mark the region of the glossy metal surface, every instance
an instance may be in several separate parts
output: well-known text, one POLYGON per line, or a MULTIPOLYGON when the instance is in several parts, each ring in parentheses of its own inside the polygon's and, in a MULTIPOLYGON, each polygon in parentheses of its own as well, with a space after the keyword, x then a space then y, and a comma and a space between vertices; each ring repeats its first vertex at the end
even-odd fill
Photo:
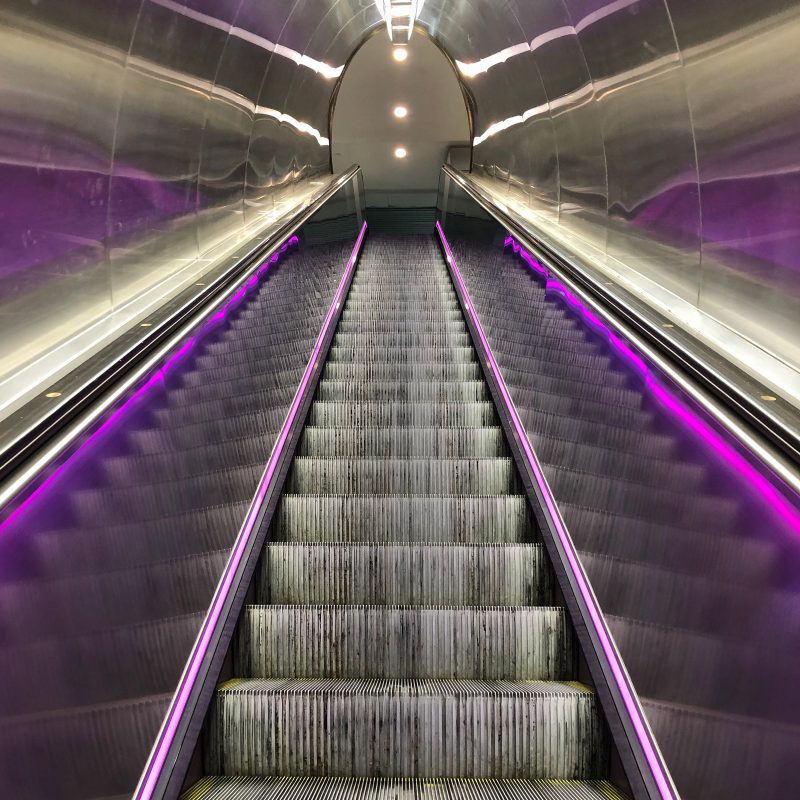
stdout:
POLYGON ((477 100, 475 167, 495 182, 495 192, 529 211, 541 228, 557 228, 562 235, 591 246, 596 258, 646 291, 668 289, 664 305, 686 305, 685 319, 700 310, 794 366, 800 368, 800 272, 797 134, 800 129, 800 48, 800 5, 794 0, 773 0, 763 3, 679 0, 515 0, 491 4, 473 0, 451 3, 429 0, 421 16, 464 69, 465 81, 477 100))
POLYGON ((231 241, 265 227, 290 207, 305 203, 315 190, 314 177, 329 171, 328 107, 337 76, 365 30, 379 21, 377 10, 369 0, 336 0, 324 5, 306 0, 265 3, 255 0, 46 0, 9 0, 0 7, 0 261, 0 406, 40 379, 54 374, 70 359, 81 360, 106 338, 203 273, 231 241), (27 366, 32 367, 22 387, 4 382, 27 366), (47 360, 60 345, 63 349, 53 364, 47 360))

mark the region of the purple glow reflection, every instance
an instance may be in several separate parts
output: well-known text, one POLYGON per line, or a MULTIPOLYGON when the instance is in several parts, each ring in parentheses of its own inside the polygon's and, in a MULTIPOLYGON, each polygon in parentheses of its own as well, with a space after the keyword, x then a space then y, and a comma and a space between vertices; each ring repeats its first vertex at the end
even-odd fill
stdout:
POLYGON ((454 275, 465 301, 465 308, 473 322, 489 365, 495 376, 499 390, 531 471, 538 485, 576 583, 590 615, 590 620, 612 671, 613 677, 638 740, 662 798, 669 800, 676 798, 668 773, 656 746, 606 625, 605 620, 578 557, 571 538, 562 520, 547 480, 530 444, 526 431, 519 416, 488 342, 441 225, 437 220, 436 228, 454 275))
MULTIPOLYGON (((239 287, 205 323, 198 333, 184 341, 178 349, 118 408, 111 413, 107 418, 68 459, 61 464, 0 523, 0 535, 4 534, 12 526, 43 492, 53 487, 63 475, 73 459, 81 455, 91 443, 95 443, 108 431, 113 427, 120 415, 125 413, 167 375, 180 362, 191 353, 198 341, 213 329, 225 321, 233 310, 238 307, 246 295, 258 285, 260 279, 277 259, 273 256, 262 264, 255 273, 243 286, 239 287)), ((282 253, 300 243, 298 236, 291 236, 281 248, 282 253)))
POLYGON ((545 277, 549 275, 549 271, 517 243, 512 236, 507 236, 504 242, 504 248, 511 248, 513 252, 521 258, 532 270, 545 277))
POLYGON ((135 795, 135 800, 150 800, 175 737, 178 726, 185 710, 201 666, 209 649, 215 630, 238 569, 246 551, 263 503, 278 465, 307 387, 317 367, 324 341, 342 300, 348 280, 354 269, 367 228, 366 220, 362 227, 316 342, 302 379, 293 399, 292 403, 234 546, 184 673, 169 710, 163 728, 146 769, 140 787, 135 795))
POLYGON ((560 295, 592 328, 603 336, 644 378, 646 387, 656 400, 695 434, 731 467, 742 476, 761 497, 772 511, 796 534, 800 534, 800 511, 757 469, 694 411, 666 388, 656 377, 642 358, 560 282, 550 279, 545 288, 560 295))

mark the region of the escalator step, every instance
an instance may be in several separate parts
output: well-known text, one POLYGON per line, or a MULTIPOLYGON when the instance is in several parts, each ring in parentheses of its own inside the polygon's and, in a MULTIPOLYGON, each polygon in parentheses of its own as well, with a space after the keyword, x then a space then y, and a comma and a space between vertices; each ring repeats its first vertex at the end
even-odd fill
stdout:
POLYGON ((248 606, 240 622, 234 667, 235 674, 263 678, 356 678, 366 675, 376 678, 510 680, 565 680, 576 673, 563 607, 503 607, 285 606, 248 606))
POLYGON ((346 679, 335 680, 237 679, 220 685, 209 715, 205 751, 206 771, 211 774, 267 775, 443 777, 547 778, 593 779, 601 773, 604 734, 594 693, 578 683, 543 682, 346 679))
POLYGON ((484 545, 366 544, 332 543, 324 544, 272 544, 265 547, 257 589, 257 602, 283 604, 445 605, 456 606, 496 605, 501 606, 548 605, 552 602, 552 580, 543 546, 534 544, 484 545))

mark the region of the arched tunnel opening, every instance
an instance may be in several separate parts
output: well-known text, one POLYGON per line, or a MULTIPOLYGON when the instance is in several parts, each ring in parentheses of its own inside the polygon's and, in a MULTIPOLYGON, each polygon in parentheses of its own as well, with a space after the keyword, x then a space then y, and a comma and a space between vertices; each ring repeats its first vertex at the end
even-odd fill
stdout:
POLYGON ((800 665, 800 150, 800 4, 793 0, 3 0, 0 4, 0 796, 32 800, 281 800, 291 798, 386 800, 724 800, 800 795, 800 706, 794 686, 800 665))

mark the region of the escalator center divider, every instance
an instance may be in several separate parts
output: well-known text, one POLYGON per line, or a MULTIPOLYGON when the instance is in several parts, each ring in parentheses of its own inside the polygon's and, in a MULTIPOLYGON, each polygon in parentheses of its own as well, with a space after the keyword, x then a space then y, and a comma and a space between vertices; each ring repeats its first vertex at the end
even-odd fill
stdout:
POLYGON ((215 690, 263 546, 303 429, 343 311, 368 228, 364 220, 301 380, 217 587, 200 631, 133 797, 137 800, 178 797, 194 753, 208 707, 215 690))
POLYGON ((535 516, 574 627, 627 779, 634 796, 663 800, 676 800, 679 796, 640 703, 638 696, 617 649, 538 459, 532 447, 491 349, 441 224, 437 220, 435 231, 449 273, 509 445, 522 478, 522 483, 535 516))

